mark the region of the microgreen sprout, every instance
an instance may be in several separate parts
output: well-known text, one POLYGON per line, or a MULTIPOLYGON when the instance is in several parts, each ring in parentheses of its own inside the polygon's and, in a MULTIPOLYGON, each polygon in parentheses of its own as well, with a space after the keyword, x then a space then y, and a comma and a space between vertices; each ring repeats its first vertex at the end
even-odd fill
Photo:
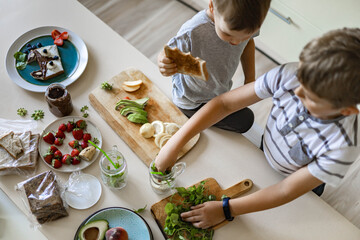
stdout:
POLYGON ((137 213, 141 213, 142 212, 146 209, 147 205, 146 205, 142 208, 135 210, 134 208, 133 211, 137 213))
POLYGON ((88 107, 89 106, 85 105, 79 110, 83 113, 83 117, 86 118, 89 116, 88 111, 87 113, 88 107))
POLYGON ((44 114, 43 110, 35 110, 33 114, 30 116, 35 120, 39 120, 44 118, 44 114))
POLYGON ((101 84, 101 88, 105 90, 112 90, 112 85, 105 81, 106 82, 104 82, 101 84))
POLYGON ((99 147, 93 142, 90 140, 87 141, 96 148, 100 150, 109 161, 114 167, 116 169, 120 168, 119 167, 119 164, 114 164, 114 163, 111 159, 106 153, 106 152, 99 147))
POLYGON ((27 110, 24 108, 21 108, 17 109, 17 114, 21 116, 23 116, 27 115, 27 110))

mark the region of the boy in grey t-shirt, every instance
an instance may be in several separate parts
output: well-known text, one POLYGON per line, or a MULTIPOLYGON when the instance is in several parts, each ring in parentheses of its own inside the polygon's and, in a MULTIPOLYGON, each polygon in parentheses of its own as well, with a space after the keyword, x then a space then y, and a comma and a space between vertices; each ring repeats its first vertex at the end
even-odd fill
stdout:
MULTIPOLYGON (((229 1, 221 0, 209 0, 209 9, 201 11, 183 25, 180 29, 176 36, 171 39, 168 44, 171 48, 176 47, 181 51, 186 53, 190 52, 192 56, 205 60, 209 75, 208 81, 203 81, 188 75, 177 73, 176 64, 170 59, 166 57, 163 51, 159 54, 158 61, 158 65, 161 73, 165 76, 172 76, 173 87, 172 96, 174 104, 186 115, 190 117, 205 104, 215 97, 230 90, 232 86, 232 78, 241 60, 245 78, 245 84, 255 80, 255 46, 252 38, 256 36, 269 8, 270 0, 263 1, 245 0, 233 0, 229 1)), ((246 132, 252 125, 255 117, 249 108, 245 108, 230 115, 215 125, 220 128, 241 133, 246 132)))

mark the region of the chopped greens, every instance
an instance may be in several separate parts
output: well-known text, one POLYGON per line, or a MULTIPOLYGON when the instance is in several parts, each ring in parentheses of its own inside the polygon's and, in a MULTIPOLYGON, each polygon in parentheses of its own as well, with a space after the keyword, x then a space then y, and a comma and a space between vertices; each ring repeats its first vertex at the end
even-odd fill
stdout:
POLYGON ((87 113, 88 107, 89 106, 85 105, 79 110, 83 113, 83 117, 86 118, 89 116, 88 111, 87 113))
POLYGON ((43 110, 35 110, 33 114, 30 116, 35 120, 39 120, 44 118, 44 114, 43 110))
POLYGON ((141 213, 142 212, 146 209, 147 205, 146 205, 142 208, 135 210, 134 208, 133 211, 137 213, 141 213))
POLYGON ((95 144, 99 144, 101 142, 95 137, 94 136, 93 143, 95 144))
POLYGON ((27 110, 24 108, 21 108, 17 109, 17 114, 21 116, 23 116, 27 115, 27 110))
POLYGON ((110 84, 106 81, 101 84, 101 88, 105 90, 112 90, 112 85, 110 84))

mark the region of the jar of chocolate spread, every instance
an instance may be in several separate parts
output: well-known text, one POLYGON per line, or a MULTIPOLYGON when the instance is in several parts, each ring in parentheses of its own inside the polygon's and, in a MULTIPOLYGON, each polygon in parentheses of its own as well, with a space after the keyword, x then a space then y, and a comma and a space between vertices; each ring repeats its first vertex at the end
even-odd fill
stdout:
POLYGON ((52 83, 47 88, 45 93, 45 97, 49 107, 49 109, 55 116, 60 117, 66 116, 70 114, 73 110, 73 107, 70 94, 66 89, 64 85, 57 83, 52 83))

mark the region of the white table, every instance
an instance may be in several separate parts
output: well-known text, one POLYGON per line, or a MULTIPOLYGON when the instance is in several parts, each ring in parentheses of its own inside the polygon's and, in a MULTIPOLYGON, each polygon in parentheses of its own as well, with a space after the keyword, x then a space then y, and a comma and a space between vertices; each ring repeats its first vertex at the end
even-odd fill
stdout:
MULTIPOLYGON (((84 105, 90 106, 89 119, 97 125, 104 137, 103 147, 107 149, 116 144, 127 160, 129 167, 129 179, 127 187, 119 191, 111 191, 103 185, 103 193, 98 203, 89 209, 83 210, 69 209, 69 216, 43 225, 39 230, 50 240, 64 239, 72 239, 80 223, 93 212, 106 207, 118 206, 134 209, 142 208, 146 203, 148 208, 142 215, 151 227, 155 239, 163 239, 161 232, 152 217, 149 210, 150 206, 163 198, 152 191, 148 181, 148 169, 144 164, 96 112, 90 105, 88 99, 89 92, 124 69, 132 66, 142 70, 169 98, 171 90, 170 79, 162 77, 155 65, 83 6, 76 1, 24 0, 0 0, 0 27, 1 31, 0 46, 0 58, 2 62, 0 70, 1 91, 0 118, 13 119, 22 119, 15 112, 20 107, 24 107, 31 113, 36 109, 44 109, 46 118, 37 122, 39 134, 45 126, 56 119, 49 111, 44 99, 44 94, 30 92, 19 87, 8 77, 4 64, 6 53, 13 41, 26 31, 41 26, 58 26, 69 29, 78 34, 86 43, 89 53, 88 65, 82 76, 68 88, 73 100, 74 108, 73 115, 81 115, 80 108, 84 105)), ((360 239, 360 230, 353 225, 322 200, 311 192, 288 204, 272 210, 249 214, 237 218, 231 223, 216 231, 214 239, 328 239, 360 239)), ((282 177, 270 168, 265 159, 263 153, 241 135, 212 128, 203 132, 197 145, 181 160, 187 163, 187 169, 177 182, 181 186, 189 186, 208 177, 214 177, 224 189, 246 178, 253 179, 254 185, 252 192, 280 181, 282 177)), ((24 177, 14 175, 0 177, 0 187, 21 211, 26 212, 23 204, 14 189, 15 184, 24 180, 24 177)), ((6 227, 0 236, 10 236, 8 232, 16 232, 20 227, 3 216, 1 221, 6 221, 6 227)), ((99 177, 98 159, 96 162, 82 171, 99 177)), ((37 173, 50 170, 40 159, 37 173)), ((65 173, 57 173, 59 178, 66 181, 69 175, 65 173)), ((28 233, 28 239, 36 239, 37 233, 28 233)))

